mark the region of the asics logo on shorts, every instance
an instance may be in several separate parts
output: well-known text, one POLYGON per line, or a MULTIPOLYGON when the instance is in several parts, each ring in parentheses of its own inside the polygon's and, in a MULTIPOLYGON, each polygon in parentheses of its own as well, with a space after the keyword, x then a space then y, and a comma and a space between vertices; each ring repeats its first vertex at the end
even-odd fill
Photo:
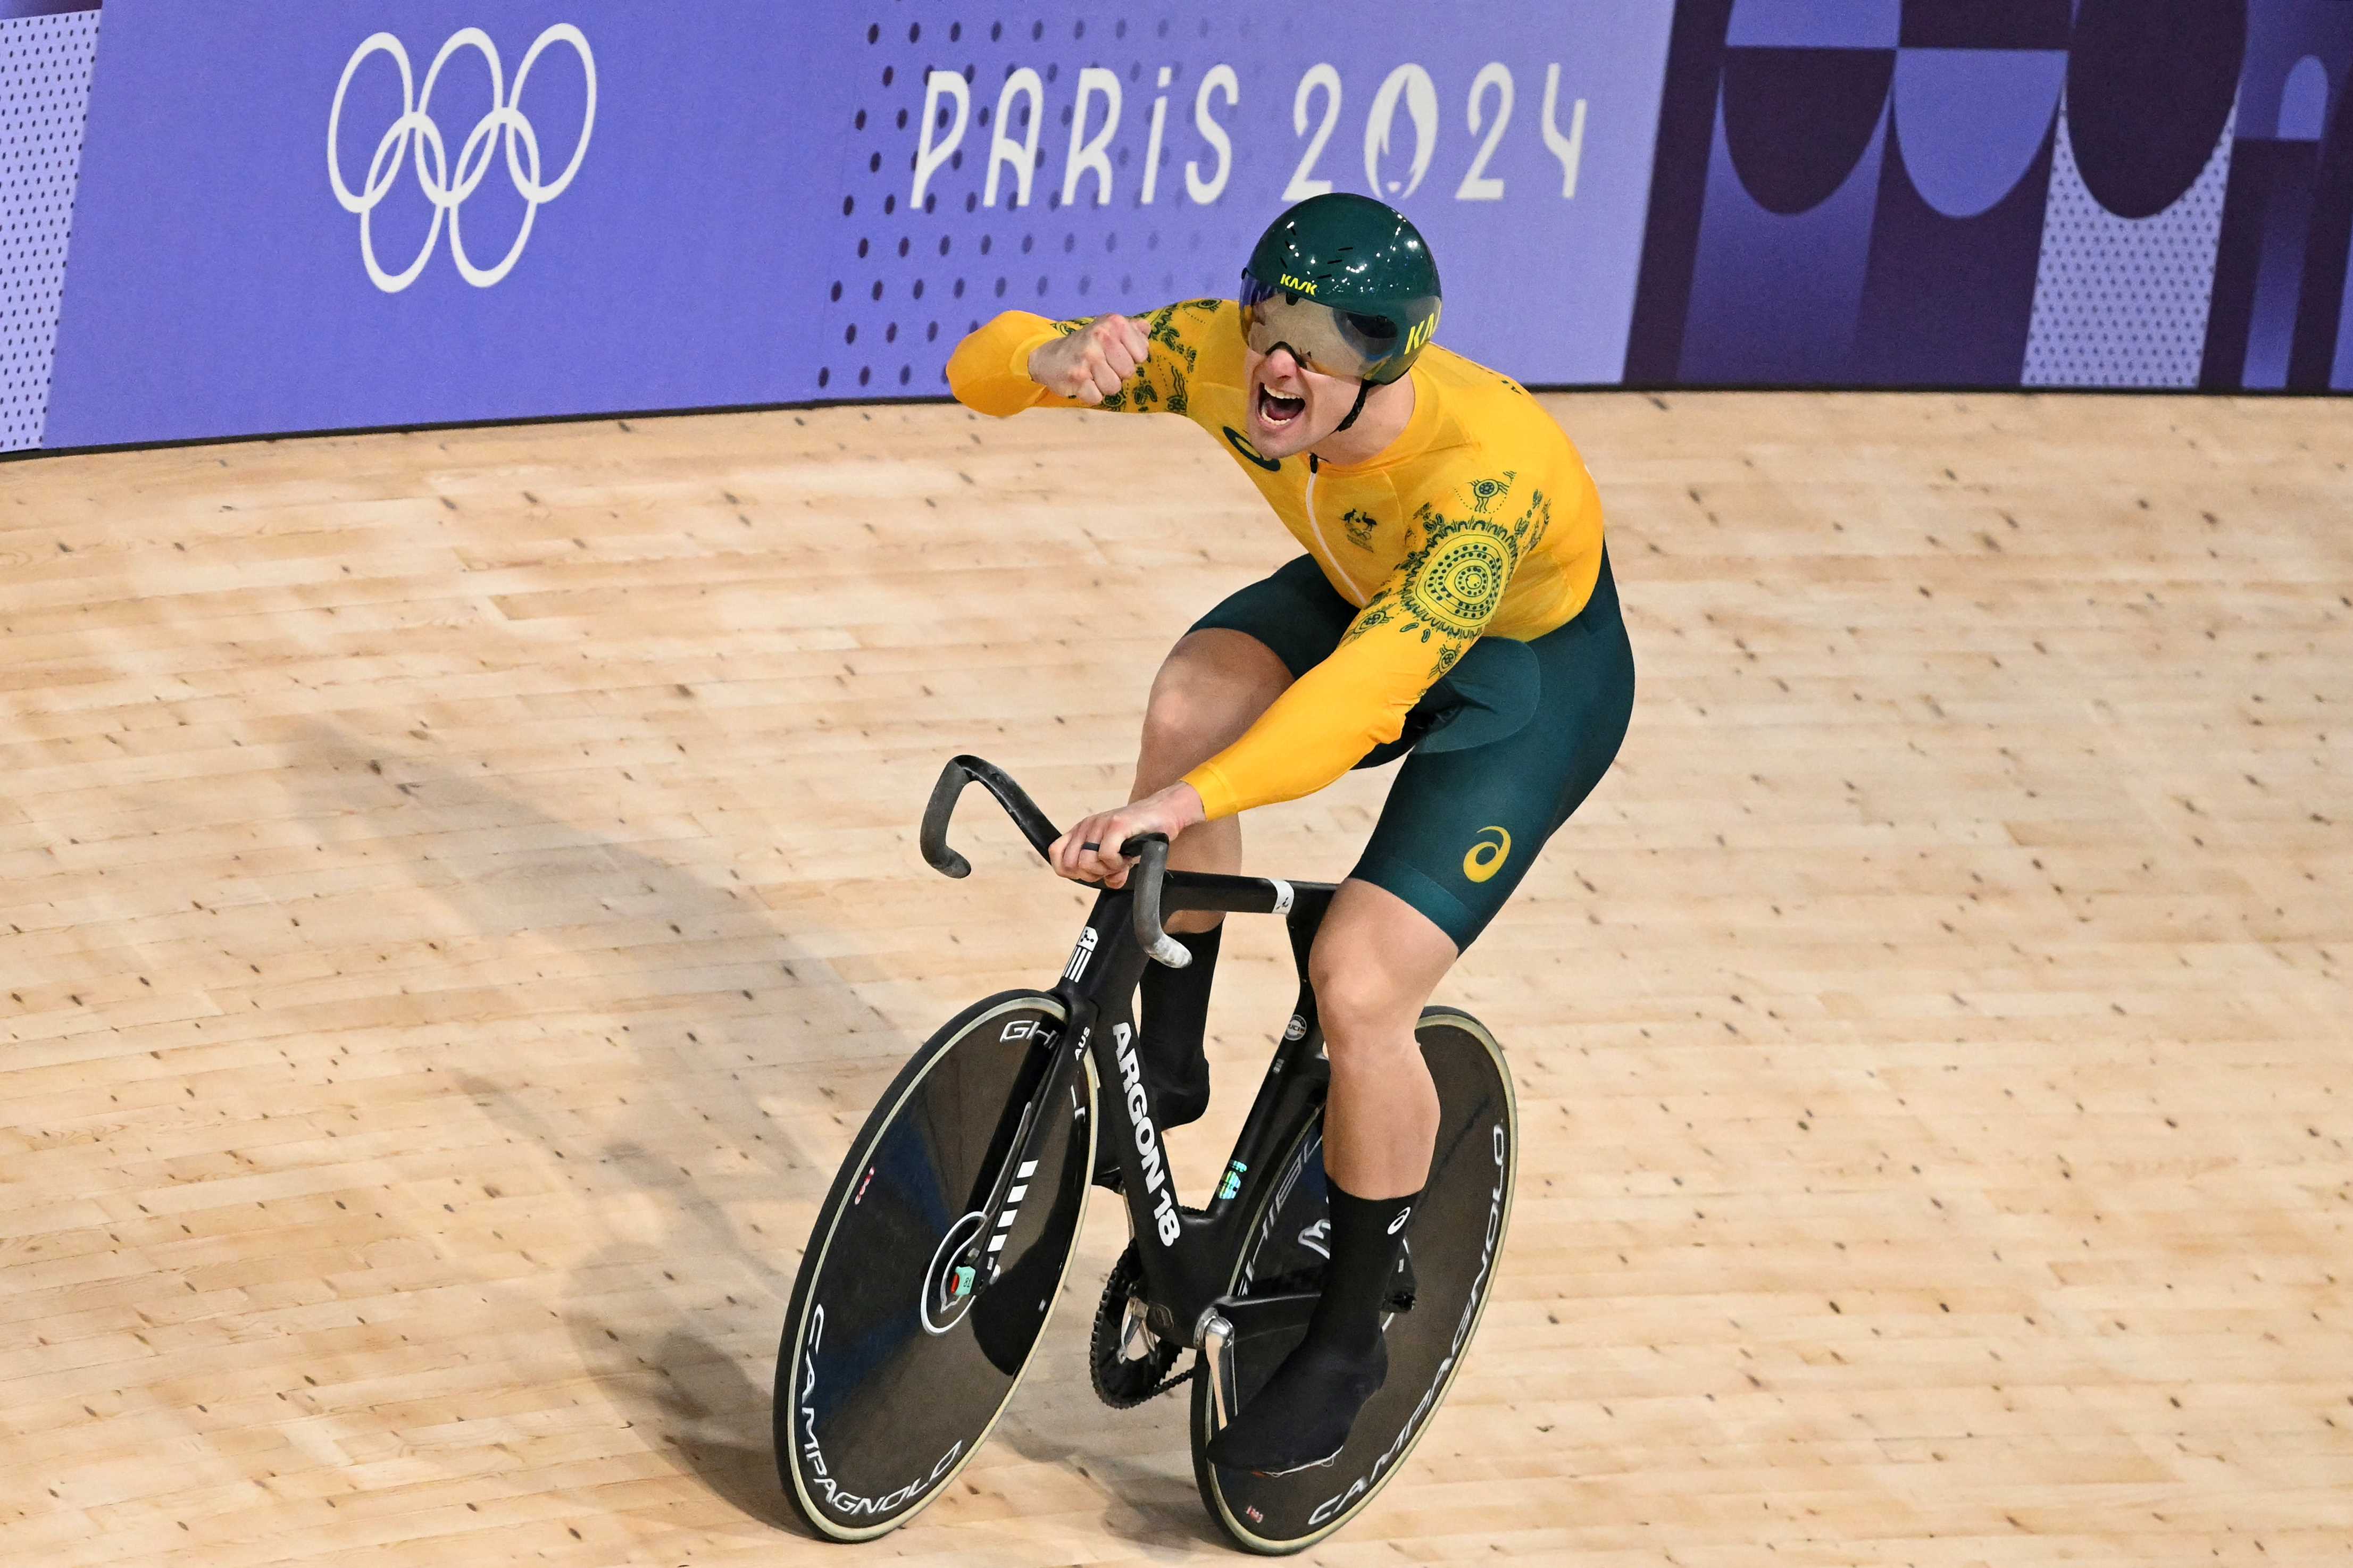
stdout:
POLYGON ((1464 856, 1462 872, 1466 879, 1474 883, 1483 883, 1494 876, 1508 858, 1511 848, 1511 837, 1507 830, 1498 825, 1482 828, 1480 838, 1464 856), (1491 834, 1496 836, 1492 841, 1486 836, 1491 834))
POLYGON ((522 60, 509 92, 496 47, 483 30, 470 26, 452 35, 435 56, 418 91, 407 52, 393 34, 380 31, 367 37, 345 64, 331 106, 327 150, 331 184, 339 205, 360 218, 361 257, 372 281, 384 292, 399 293, 416 281, 430 260, 446 218, 453 260, 468 283, 486 289, 506 277, 522 254, 540 206, 564 194, 581 167, 595 120, 597 84, 593 55, 580 28, 565 22, 541 32, 522 60), (586 81, 585 107, 576 143, 560 174, 545 181, 537 134, 520 109, 526 83, 538 57, 556 42, 565 45, 578 58, 586 81), (340 121, 353 80, 362 65, 379 52, 389 57, 399 72, 401 112, 379 138, 357 191, 345 181, 338 149, 340 121), (461 237, 460 209, 480 186, 501 153, 511 182, 526 205, 522 223, 504 256, 489 267, 479 266, 468 254, 461 237), (387 198, 407 163, 413 163, 419 184, 434 211, 429 230, 416 258, 399 272, 387 271, 379 261, 373 244, 372 212, 387 198), (470 48, 481 56, 490 74, 491 106, 468 132, 453 161, 430 105, 442 68, 460 50, 470 48))

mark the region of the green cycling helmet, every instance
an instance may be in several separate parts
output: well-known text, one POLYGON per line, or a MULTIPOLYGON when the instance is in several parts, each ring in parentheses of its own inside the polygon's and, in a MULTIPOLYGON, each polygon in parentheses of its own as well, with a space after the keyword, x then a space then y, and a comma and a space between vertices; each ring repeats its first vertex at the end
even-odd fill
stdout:
POLYGON ((1304 366, 1320 374, 1359 380, 1366 390, 1400 379, 1430 340, 1440 314, 1440 283, 1427 245, 1412 223, 1385 203, 1351 193, 1329 193, 1304 200, 1282 213, 1257 242, 1241 276, 1241 329, 1251 349, 1262 354, 1286 345, 1304 366))

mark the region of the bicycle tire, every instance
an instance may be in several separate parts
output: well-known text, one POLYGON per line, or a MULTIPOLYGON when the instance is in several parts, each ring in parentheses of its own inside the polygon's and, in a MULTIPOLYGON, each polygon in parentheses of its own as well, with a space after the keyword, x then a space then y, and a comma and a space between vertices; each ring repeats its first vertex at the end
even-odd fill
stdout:
POLYGON ((773 1418, 777 1469, 785 1494, 812 1531, 839 1542, 868 1541, 904 1523, 944 1491, 984 1443, 1028 1371, 1070 1267, 1092 1164, 1096 1104, 1091 1063, 1069 1095, 1045 1110, 1064 1130, 1049 1130, 991 1281, 951 1301, 943 1296, 955 1235, 980 1215, 970 1206, 996 1167, 1008 1105, 1020 1106, 1042 1057, 1036 1039, 1068 1025, 1063 1003, 1047 992, 1005 992, 972 1005, 933 1036, 896 1076, 861 1127, 819 1211, 793 1289, 779 1346, 773 1418))
MULTIPOLYGON (((1500 1046, 1479 1021, 1453 1008, 1429 1008, 1417 1026, 1417 1037, 1438 1087, 1442 1113, 1430 1173, 1407 1239, 1417 1296, 1414 1308, 1388 1319, 1388 1380, 1365 1408, 1338 1458, 1331 1465, 1274 1478, 1220 1468, 1203 1452, 1213 1433, 1208 1378, 1196 1378, 1191 1426, 1196 1483, 1208 1511, 1237 1546, 1266 1555, 1294 1553, 1323 1540, 1360 1513, 1403 1467, 1459 1373, 1489 1299, 1511 1214, 1518 1141, 1515 1096, 1500 1046)), ((1319 1110, 1293 1136, 1248 1228, 1228 1289, 1238 1297, 1321 1289, 1323 1268, 1314 1245, 1316 1220, 1329 1218, 1319 1110)), ((1242 1342, 1234 1352, 1237 1407, 1246 1404, 1301 1337, 1294 1331, 1242 1342)))

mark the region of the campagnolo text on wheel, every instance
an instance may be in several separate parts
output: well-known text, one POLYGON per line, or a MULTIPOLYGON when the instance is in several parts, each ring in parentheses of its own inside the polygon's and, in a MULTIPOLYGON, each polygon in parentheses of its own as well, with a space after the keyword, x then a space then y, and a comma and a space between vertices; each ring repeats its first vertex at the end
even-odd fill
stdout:
POLYGON ((1510 1213, 1518 1137, 1509 1075, 1488 1031, 1430 996, 1613 761, 1630 716, 1634 677, 1592 479, 1568 438, 1517 383, 1438 346, 1439 275, 1413 225, 1380 202, 1335 193, 1284 212, 1252 250, 1239 296, 1060 323, 1011 311, 973 331, 949 363, 956 397, 997 416, 1040 405, 1183 415, 1226 449, 1307 552, 1212 608, 1176 645, 1155 679, 1131 799, 1059 829, 1009 775, 974 756, 949 763, 923 819, 925 858, 952 876, 969 870, 946 837, 961 792, 979 782, 1058 873, 1100 890, 1059 980, 975 1003, 917 1051, 861 1128, 818 1217, 789 1304, 777 1362, 775 1427, 780 1478, 797 1510, 823 1535, 857 1541, 893 1529, 938 1496, 985 1440, 1027 1369, 1071 1263, 1090 1181, 1122 1193, 1133 1234, 1098 1306, 1090 1352, 1097 1393, 1127 1405, 1190 1381, 1195 1473, 1205 1506, 1234 1542, 1259 1552, 1293 1552, 1343 1526, 1398 1473, 1461 1369, 1490 1292, 1510 1213), (1205 1113, 1209 1089, 1202 1028, 1227 914, 1282 917, 1301 974, 1299 996, 1206 1207, 1182 1204, 1162 1134, 1205 1113), (1381 815, 1351 875, 1336 887, 1241 875, 1240 814, 1402 758, 1381 815))

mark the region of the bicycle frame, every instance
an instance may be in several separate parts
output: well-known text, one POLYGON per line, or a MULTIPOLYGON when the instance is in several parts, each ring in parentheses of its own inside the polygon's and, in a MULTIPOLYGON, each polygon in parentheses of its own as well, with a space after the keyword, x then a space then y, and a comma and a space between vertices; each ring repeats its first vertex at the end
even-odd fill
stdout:
MULTIPOLYGON (((1102 889, 1053 994, 1068 1011, 1062 1032, 1037 1042, 1026 1078, 1035 1088, 1008 1109, 997 1144, 1006 1154, 972 1205, 986 1215, 972 1248, 977 1266, 983 1239, 996 1235, 1007 1203, 1018 1201, 1022 1171, 1034 1168, 1045 1107, 1073 1089, 1081 1060, 1091 1056, 1103 1093, 1096 1148, 1108 1144, 1118 1165, 1149 1304, 1157 1333, 1204 1352, 1215 1377, 1222 1351, 1235 1341, 1304 1323, 1317 1298, 1314 1293, 1233 1301, 1226 1293, 1232 1265, 1283 1142, 1324 1099, 1329 1076, 1308 968, 1309 952, 1335 889, 1334 885, 1166 870, 1166 839, 1155 834, 1122 847, 1142 858, 1124 889, 1102 889), (1174 1176, 1159 1140, 1134 1045, 1134 999, 1147 963, 1189 957, 1161 929, 1163 911, 1210 910, 1284 915, 1301 984, 1294 1010, 1208 1208, 1190 1212, 1176 1203, 1174 1176)), ((921 842, 928 863, 951 878, 969 875, 970 864, 945 843, 948 822, 965 785, 977 781, 990 792, 1042 858, 1060 833, 1018 784, 991 763, 961 754, 944 767, 925 814, 921 842)))

